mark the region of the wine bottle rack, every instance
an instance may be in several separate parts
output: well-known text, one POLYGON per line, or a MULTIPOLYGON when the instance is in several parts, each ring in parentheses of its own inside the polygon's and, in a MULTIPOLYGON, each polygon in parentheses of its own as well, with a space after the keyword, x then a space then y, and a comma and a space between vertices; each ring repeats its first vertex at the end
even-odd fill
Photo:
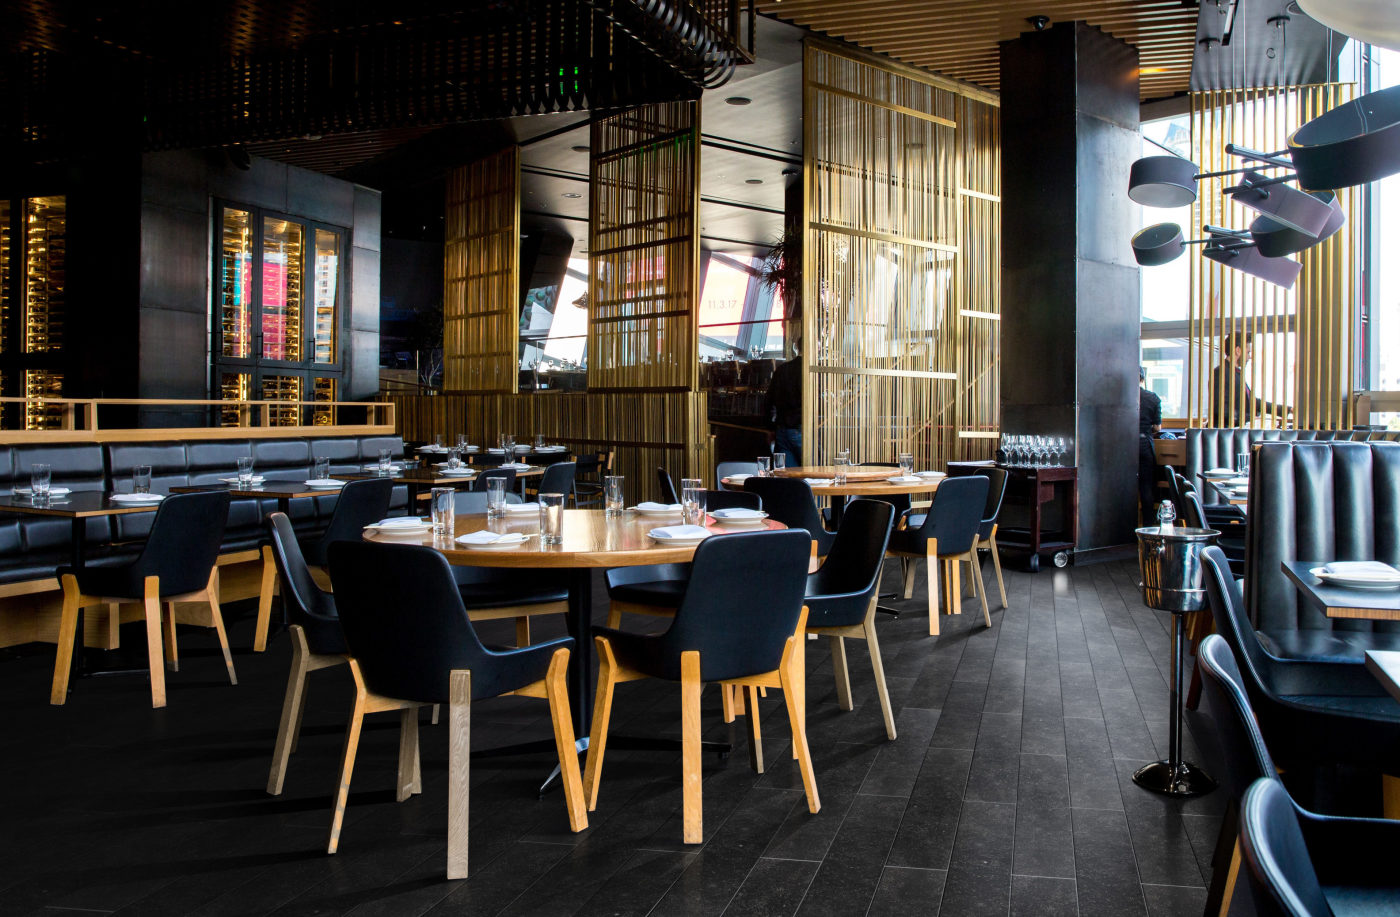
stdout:
POLYGON ((314 362, 322 364, 332 364, 336 362, 336 332, 335 313, 339 272, 339 238, 337 234, 318 229, 316 235, 314 270, 313 304, 314 324, 313 330, 314 362))
POLYGON ((25 258, 26 262, 24 353, 45 353, 61 351, 65 305, 66 219, 66 199, 62 197, 39 197, 26 200, 25 258))
POLYGON ((263 231, 262 321, 263 355, 265 359, 298 362, 302 359, 303 256, 302 247, 303 228, 298 224, 266 216, 263 231))
POLYGON ((334 424, 334 409, 331 405, 336 399, 337 380, 333 378, 318 377, 314 379, 313 400, 318 405, 313 409, 312 424, 317 426, 334 424))
MULTIPOLYGON (((302 394, 302 378, 298 376, 265 375, 262 380, 262 400, 273 401, 300 402, 302 394)), ((299 407, 294 404, 287 407, 275 405, 268 408, 269 426, 300 426, 299 407)))
MULTIPOLYGON (((223 401, 245 403, 250 397, 250 375, 245 373, 226 373, 221 374, 220 389, 220 396, 223 401)), ((220 406, 220 426, 229 427, 243 426, 243 416, 245 409, 241 404, 231 404, 225 407, 220 406)))
POLYGON ((244 359, 252 356, 253 344, 252 301, 252 248, 250 214, 246 211, 224 208, 220 242, 220 301, 219 312, 222 356, 244 359))
MULTIPOLYGON (((63 428, 64 415, 62 406, 38 400, 26 402, 25 429, 30 430, 51 430, 63 428)), ((56 398, 62 397, 63 374, 46 370, 25 370, 25 397, 33 399, 56 398)))

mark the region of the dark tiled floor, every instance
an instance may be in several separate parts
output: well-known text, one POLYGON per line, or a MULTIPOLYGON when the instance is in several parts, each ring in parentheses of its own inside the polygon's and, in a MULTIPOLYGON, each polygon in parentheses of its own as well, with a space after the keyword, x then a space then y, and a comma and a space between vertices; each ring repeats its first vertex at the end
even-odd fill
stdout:
MULTIPOLYGON (((81 680, 65 708, 46 705, 51 648, 1 658, 0 915, 87 910, 127 914, 818 915, 1199 915, 1223 799, 1217 794, 1180 804, 1151 795, 1130 783, 1133 769, 1166 753, 1168 619, 1141 605, 1133 562, 1030 574, 1006 572, 1011 609, 994 611, 991 630, 973 613, 943 621, 944 635, 929 639, 920 590, 901 619, 880 618, 880 634, 901 737, 887 744, 863 646, 849 652, 857 707, 848 714, 835 708, 827 647, 809 643, 809 717, 823 811, 810 816, 789 754, 780 698, 764 702, 768 773, 750 772, 740 726, 730 758, 705 757, 705 845, 681 844, 678 754, 610 751, 597 809, 585 833, 570 835, 560 795, 535 796, 549 756, 481 758, 473 763, 471 879, 444 881, 446 729, 423 726, 423 795, 397 805, 392 796, 397 734, 395 716, 372 717, 361 747, 339 855, 324 855, 329 808, 351 691, 344 669, 314 673, 303 738, 281 798, 263 792, 290 651, 284 636, 265 655, 237 652, 240 686, 229 687, 208 631, 181 629, 183 671, 169 679, 170 707, 152 712, 143 678, 81 680)), ((540 701, 509 698, 479 703, 473 712, 476 748, 549 736, 547 710, 540 701)), ((618 689, 614 732, 678 735, 678 689, 646 681, 618 689)), ((704 698, 709 738, 727 736, 713 687, 704 698)), ((249 608, 233 606, 231 632, 238 648, 250 643, 249 608)))

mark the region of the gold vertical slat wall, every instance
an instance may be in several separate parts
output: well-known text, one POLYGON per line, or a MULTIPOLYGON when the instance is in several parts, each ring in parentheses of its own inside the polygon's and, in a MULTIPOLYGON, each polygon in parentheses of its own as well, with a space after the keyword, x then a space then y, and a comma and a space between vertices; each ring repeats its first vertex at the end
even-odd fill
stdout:
POLYGON ((697 324, 699 256, 698 210, 699 106, 694 101, 648 104, 594 122, 591 129, 590 198, 588 381, 589 390, 695 390, 697 381, 697 324))
POLYGON ((518 381, 519 164, 519 148, 514 146, 455 169, 449 176, 447 186, 444 294, 444 389, 457 392, 517 392, 518 381))
POLYGON ((919 468, 939 467, 954 459, 990 457, 998 434, 999 274, 999 112, 995 96, 887 61, 811 40, 805 51, 804 83, 806 236, 804 250, 804 462, 823 465, 844 448, 858 461, 893 461, 898 452, 911 451, 919 468))
MULTIPOLYGON (((1348 429, 1353 425, 1352 376, 1354 313, 1357 280, 1353 267, 1360 242, 1353 188, 1337 192, 1348 222, 1329 239, 1295 256, 1303 266, 1294 288, 1290 291, 1202 258, 1200 246, 1189 247, 1191 290, 1188 371, 1189 425, 1214 427, 1226 413, 1212 390, 1212 370, 1221 362, 1221 338, 1232 331, 1250 335, 1255 344, 1253 359, 1246 369, 1246 381, 1255 396, 1292 407, 1291 424, 1299 429, 1348 429)), ((1308 120, 1355 97, 1353 84, 1321 84, 1309 86, 1207 91, 1192 93, 1192 156, 1204 173, 1240 167, 1242 160, 1224 153, 1227 142, 1267 153, 1285 148, 1286 137, 1308 120)), ((1203 238, 1205 225, 1246 230, 1257 214, 1220 193, 1237 177, 1200 180, 1198 202, 1193 206, 1191 238, 1203 238)), ((1252 417, 1247 426, 1277 426, 1268 414, 1252 417)), ((1224 387, 1223 399, 1240 399, 1231 379, 1224 387)))

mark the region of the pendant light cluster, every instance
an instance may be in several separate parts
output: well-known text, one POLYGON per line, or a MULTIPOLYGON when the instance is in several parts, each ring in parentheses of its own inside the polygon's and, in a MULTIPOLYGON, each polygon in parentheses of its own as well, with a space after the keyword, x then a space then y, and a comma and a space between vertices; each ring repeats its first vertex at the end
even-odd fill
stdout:
POLYGON ((1241 159, 1246 165, 1220 172, 1200 173, 1189 159, 1172 155, 1149 156, 1136 161, 1130 171, 1128 196, 1137 203, 1155 207, 1179 207, 1196 202, 1198 180, 1240 175, 1238 182, 1222 192, 1259 214, 1245 231, 1206 225, 1206 238, 1184 241, 1180 225, 1169 223, 1152 224, 1135 234, 1131 243, 1138 263, 1145 266, 1165 264, 1180 256, 1187 245, 1202 244, 1204 257, 1287 288, 1295 283, 1302 265, 1290 257, 1332 236, 1346 222, 1334 189, 1373 181, 1400 172, 1400 90, 1399 86, 1367 94, 1337 107, 1308 122, 1289 136, 1285 150, 1265 153, 1227 144, 1226 153, 1241 159))

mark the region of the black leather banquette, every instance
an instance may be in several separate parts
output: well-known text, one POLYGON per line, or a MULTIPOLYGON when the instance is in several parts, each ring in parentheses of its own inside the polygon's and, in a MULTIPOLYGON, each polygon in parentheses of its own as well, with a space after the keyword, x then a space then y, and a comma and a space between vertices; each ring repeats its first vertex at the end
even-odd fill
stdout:
POLYGON ((1223 498, 1212 488, 1201 486, 1199 475, 1203 470, 1225 467, 1234 468, 1238 453, 1249 451, 1256 443, 1267 442, 1350 441, 1357 442, 1395 440, 1399 434, 1393 432, 1338 430, 1331 431, 1246 429, 1238 428, 1191 428, 1186 430, 1185 465, 1181 473, 1196 486, 1203 502, 1211 504, 1223 502, 1223 498))
MULTIPOLYGON (((50 464, 53 486, 79 491, 130 491, 134 466, 152 466, 152 491, 166 493, 173 486, 208 484, 236 474, 237 458, 252 456, 256 473, 271 481, 302 481, 310 475, 313 456, 329 457, 333 474, 353 472, 378 459, 379 449, 389 449, 397 457, 403 454, 403 440, 397 436, 364 436, 128 442, 0 446, 0 497, 9 497, 16 487, 27 487, 33 463, 50 464)), ((55 567, 70 561, 72 524, 68 519, 0 512, 0 585, 54 576, 55 567)), ((254 549, 265 537, 262 519, 277 508, 277 500, 232 500, 221 553, 254 549)), ((154 516, 153 512, 87 519, 87 550, 95 557, 145 536, 154 516)), ((325 526, 334 507, 335 495, 291 501, 291 518, 298 533, 313 532, 325 526)), ((406 506, 406 487, 395 487, 392 506, 406 506)))
POLYGON ((1266 648, 1279 657, 1361 662, 1367 649, 1400 649, 1400 622, 1330 618, 1299 600, 1296 588, 1281 571, 1281 561, 1377 560, 1400 567, 1400 442, 1275 442, 1260 444, 1251 462, 1248 559, 1244 588, 1247 611, 1266 648))

